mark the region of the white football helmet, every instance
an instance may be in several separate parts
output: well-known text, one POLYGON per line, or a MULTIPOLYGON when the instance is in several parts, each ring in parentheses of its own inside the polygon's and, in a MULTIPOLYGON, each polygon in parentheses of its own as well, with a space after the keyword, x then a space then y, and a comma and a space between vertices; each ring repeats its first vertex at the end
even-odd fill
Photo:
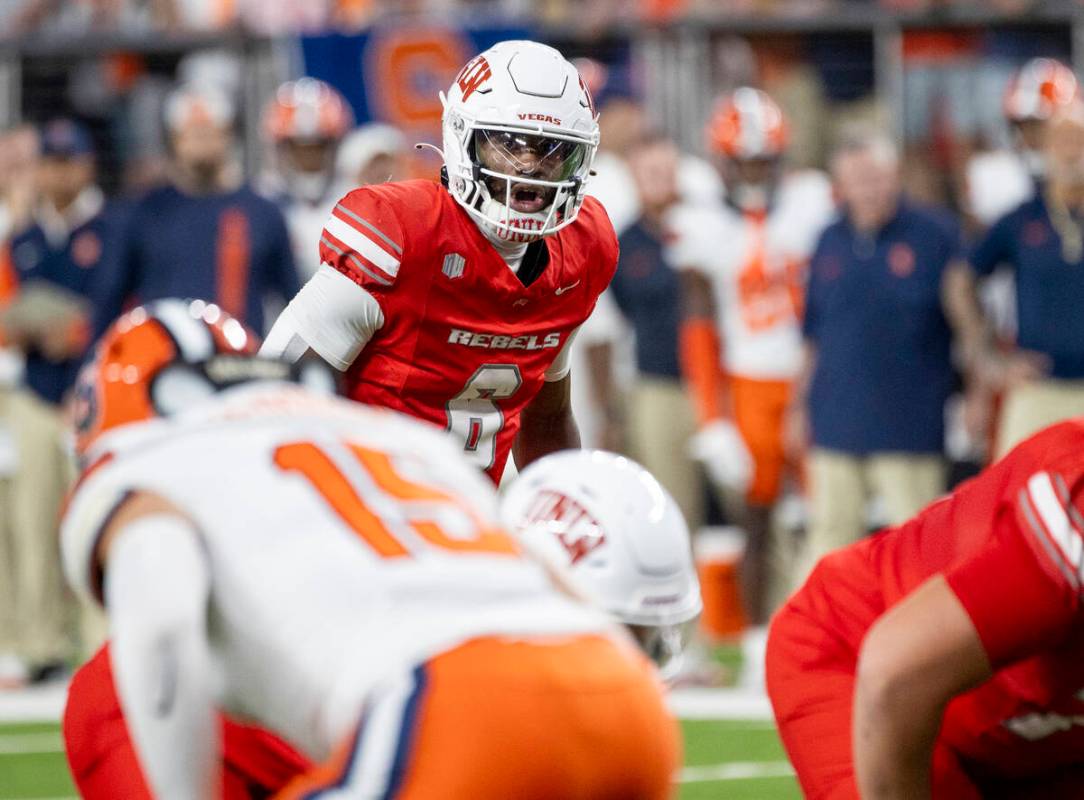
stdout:
POLYGON ((556 49, 531 41, 505 41, 474 57, 459 73, 446 95, 441 92, 444 164, 451 196, 489 233, 509 242, 529 242, 562 229, 577 217, 585 196, 585 186, 599 141, 598 119, 590 92, 575 68, 556 49))
POLYGON ((522 540, 526 548, 551 565, 556 565, 573 588, 605 609, 630 628, 645 651, 657 662, 665 677, 678 669, 688 625, 703 610, 686 521, 672 497, 646 469, 625 457, 602 451, 570 450, 550 455, 528 466, 501 496, 501 522, 522 540))

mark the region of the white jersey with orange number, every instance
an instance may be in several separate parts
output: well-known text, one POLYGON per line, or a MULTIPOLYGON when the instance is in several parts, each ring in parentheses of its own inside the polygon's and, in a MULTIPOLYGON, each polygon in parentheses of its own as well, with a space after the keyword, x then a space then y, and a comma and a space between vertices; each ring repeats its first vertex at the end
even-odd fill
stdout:
POLYGON ((696 270, 711 280, 718 317, 718 327, 723 343, 723 365, 728 373, 760 380, 789 380, 796 376, 801 360, 800 319, 806 267, 821 233, 835 212, 830 183, 823 174, 808 170, 785 177, 766 216, 742 213, 731 206, 703 207, 682 206, 673 211, 669 222, 672 239, 666 258, 674 268, 696 270))
POLYGON ((111 512, 130 491, 157 492, 189 515, 203 536, 212 574, 210 640, 224 680, 219 703, 227 712, 280 732, 313 758, 321 759, 356 723, 366 698, 377 686, 439 653, 479 636, 560 636, 613 630, 607 617, 560 594, 538 564, 526 558, 497 524, 495 490, 442 431, 401 415, 311 393, 292 385, 264 384, 236 389, 179 417, 119 429, 102 442, 110 452, 78 485, 62 523, 63 558, 70 582, 86 594, 95 592, 92 549, 111 512))

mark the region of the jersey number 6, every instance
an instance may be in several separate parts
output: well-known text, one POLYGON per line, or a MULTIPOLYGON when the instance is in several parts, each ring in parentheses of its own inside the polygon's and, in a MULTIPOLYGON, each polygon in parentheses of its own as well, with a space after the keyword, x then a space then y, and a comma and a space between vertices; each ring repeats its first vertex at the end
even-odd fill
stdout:
POLYGON ((496 436, 505 425, 504 413, 495 401, 509 398, 517 392, 522 384, 522 378, 518 367, 510 364, 486 364, 478 368, 461 391, 446 404, 448 424, 446 429, 463 443, 464 451, 472 456, 482 469, 490 469, 496 460, 496 436))

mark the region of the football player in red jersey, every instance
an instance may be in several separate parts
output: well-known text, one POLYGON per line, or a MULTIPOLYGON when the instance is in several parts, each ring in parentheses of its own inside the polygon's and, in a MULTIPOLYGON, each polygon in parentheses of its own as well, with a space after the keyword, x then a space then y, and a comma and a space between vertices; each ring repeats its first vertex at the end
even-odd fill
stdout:
POLYGON ((1019 445, 998 463, 905 523, 822 558, 806 583, 776 616, 768 639, 767 684, 781 735, 807 798, 833 798, 1051 798, 1084 797, 1084 612, 1081 601, 1084 582, 1084 421, 1083 417, 1049 427, 1019 445))
POLYGON ((575 68, 554 49, 530 41, 508 41, 483 52, 464 67, 443 99, 443 183, 408 181, 361 188, 346 195, 333 209, 320 240, 322 266, 276 321, 261 352, 293 360, 311 350, 344 374, 350 398, 398 410, 448 428, 494 481, 499 481, 513 446, 519 467, 548 452, 580 445, 569 402, 568 343, 610 281, 616 268, 617 244, 613 228, 600 204, 583 193, 599 138, 594 102, 575 68))
MULTIPOLYGON (((444 144, 446 186, 424 181, 385 184, 352 191, 337 204, 327 222, 319 248, 323 265, 278 319, 261 353, 296 360, 310 350, 344 373, 349 396, 363 402, 392 408, 449 428, 496 482, 514 444, 520 467, 549 452, 580 445, 569 405, 568 344, 576 329, 588 317, 616 269, 617 241, 603 207, 583 192, 598 142, 597 116, 589 92, 576 71, 556 50, 533 42, 503 42, 467 63, 445 97, 444 144)), ((81 793, 87 800, 149 797, 114 692, 107 649, 103 649, 76 676, 65 713, 65 745, 81 793)), ((228 800, 267 796, 305 765, 301 759, 266 735, 227 723, 224 735, 227 764, 224 795, 228 800)))

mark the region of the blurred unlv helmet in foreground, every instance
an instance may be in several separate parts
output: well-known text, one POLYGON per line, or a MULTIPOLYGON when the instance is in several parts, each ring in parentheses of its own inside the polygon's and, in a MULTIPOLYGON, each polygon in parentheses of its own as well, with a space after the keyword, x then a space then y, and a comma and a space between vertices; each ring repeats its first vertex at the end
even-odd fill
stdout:
POLYGON ((569 450, 550 455, 528 466, 501 497, 501 520, 530 550, 551 565, 577 590, 629 627, 646 653, 668 674, 678 669, 690 622, 699 615, 702 605, 686 522, 672 497, 647 470, 627 458, 602 451, 569 450))
POLYGON ((238 321, 215 305, 200 300, 188 301, 169 299, 138 307, 120 317, 99 340, 93 360, 84 367, 76 383, 72 410, 76 453, 84 463, 100 437, 123 426, 172 415, 193 406, 224 389, 255 380, 301 380, 302 373, 287 363, 256 357, 259 340, 238 321))
POLYGON ((1046 121, 1050 119, 1058 109, 1067 105, 1080 96, 1078 82, 1071 69, 1058 61, 1048 58, 1036 58, 1027 62, 1015 75, 1006 89, 1003 105, 1006 118, 1017 123, 1032 120, 1046 121))

